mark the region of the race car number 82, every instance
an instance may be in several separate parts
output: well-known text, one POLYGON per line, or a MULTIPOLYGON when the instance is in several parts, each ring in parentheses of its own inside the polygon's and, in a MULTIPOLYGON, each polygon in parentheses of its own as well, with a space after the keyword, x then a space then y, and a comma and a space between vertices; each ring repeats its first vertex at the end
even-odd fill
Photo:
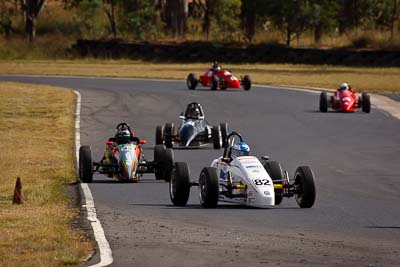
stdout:
POLYGON ((255 185, 269 185, 269 180, 267 179, 255 179, 254 181, 255 185))

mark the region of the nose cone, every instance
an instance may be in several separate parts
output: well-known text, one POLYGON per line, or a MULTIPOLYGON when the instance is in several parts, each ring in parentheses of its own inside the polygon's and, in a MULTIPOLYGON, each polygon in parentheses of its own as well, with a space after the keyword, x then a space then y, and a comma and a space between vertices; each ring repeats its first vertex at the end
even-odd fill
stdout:
POLYGON ((122 167, 121 169, 123 173, 123 176, 129 179, 131 179, 133 174, 133 166, 132 162, 122 162, 121 167, 122 167))
POLYGON ((352 98, 350 97, 343 97, 342 100, 342 110, 345 111, 351 111, 352 109, 353 104, 354 102, 352 98))
POLYGON ((129 145, 130 146, 123 147, 120 152, 119 159, 119 165, 121 173, 124 178, 129 179, 133 178, 135 170, 136 156, 134 148, 133 148, 129 145))
POLYGON ((196 136, 196 130, 194 126, 189 124, 187 124, 182 127, 179 133, 180 138, 183 145, 185 146, 189 146, 192 141, 196 136))

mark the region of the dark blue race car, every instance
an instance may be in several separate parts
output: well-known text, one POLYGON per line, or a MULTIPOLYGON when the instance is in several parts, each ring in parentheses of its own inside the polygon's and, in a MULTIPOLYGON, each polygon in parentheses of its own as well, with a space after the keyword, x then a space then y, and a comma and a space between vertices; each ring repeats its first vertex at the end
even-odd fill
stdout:
POLYGON ((167 123, 163 126, 156 126, 156 145, 165 144, 166 148, 171 148, 175 145, 181 147, 197 147, 205 145, 212 144, 215 149, 220 149, 225 143, 228 130, 228 123, 222 123, 218 126, 210 126, 204 118, 204 113, 200 103, 193 102, 188 104, 185 113, 181 113, 180 118, 182 120, 177 132, 176 133, 174 123, 167 123))

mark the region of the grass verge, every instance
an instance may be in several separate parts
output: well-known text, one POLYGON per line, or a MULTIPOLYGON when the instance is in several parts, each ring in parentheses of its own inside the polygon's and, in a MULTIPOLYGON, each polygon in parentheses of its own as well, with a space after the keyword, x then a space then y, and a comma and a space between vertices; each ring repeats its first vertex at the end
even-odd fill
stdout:
POLYGON ((71 223, 78 216, 79 211, 69 206, 70 201, 66 193, 66 185, 76 180, 74 165, 73 147, 74 143, 74 126, 75 94, 70 90, 44 86, 0 82, 0 146, 3 150, 0 163, 0 266, 58 266, 75 265, 81 262, 92 250, 92 243, 87 239, 85 234, 72 227, 71 223), (21 205, 11 205, 16 176, 21 177, 25 196, 25 203, 21 205))
MULTIPOLYGON (((224 66, 238 76, 248 74, 251 76, 253 83, 276 85, 291 85, 312 87, 335 88, 342 82, 348 82, 359 91, 373 92, 377 93, 388 92, 400 92, 400 68, 389 67, 385 68, 328 66, 329 65, 302 65, 280 64, 230 64, 224 66)), ((199 63, 193 64, 161 63, 121 60, 116 61, 112 60, 105 61, 103 60, 85 59, 87 60, 71 60, 49 61, 44 60, 36 61, 0 61, 0 73, 5 74, 55 75, 97 76, 102 77, 129 77, 152 78, 179 79, 186 79, 189 72, 193 72, 199 75, 207 69, 208 65, 199 63)))

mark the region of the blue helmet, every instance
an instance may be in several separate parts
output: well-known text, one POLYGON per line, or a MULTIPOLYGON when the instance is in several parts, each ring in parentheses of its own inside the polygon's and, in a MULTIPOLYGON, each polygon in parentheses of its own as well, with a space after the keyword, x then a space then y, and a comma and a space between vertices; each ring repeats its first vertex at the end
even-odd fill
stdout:
POLYGON ((231 153, 231 157, 234 158, 242 156, 249 156, 250 154, 250 148, 246 143, 241 141, 242 142, 239 142, 235 143, 232 147, 231 153))

